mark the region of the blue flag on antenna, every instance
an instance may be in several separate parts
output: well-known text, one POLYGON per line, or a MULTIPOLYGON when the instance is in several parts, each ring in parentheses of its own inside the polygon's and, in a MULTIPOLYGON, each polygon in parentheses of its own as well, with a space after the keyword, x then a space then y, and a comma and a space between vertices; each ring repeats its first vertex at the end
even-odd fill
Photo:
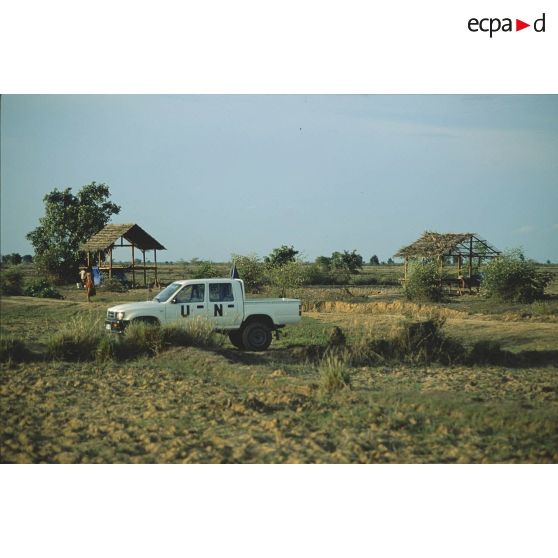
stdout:
POLYGON ((231 279, 239 279, 240 277, 235 263, 234 263, 232 268, 231 269, 231 279))

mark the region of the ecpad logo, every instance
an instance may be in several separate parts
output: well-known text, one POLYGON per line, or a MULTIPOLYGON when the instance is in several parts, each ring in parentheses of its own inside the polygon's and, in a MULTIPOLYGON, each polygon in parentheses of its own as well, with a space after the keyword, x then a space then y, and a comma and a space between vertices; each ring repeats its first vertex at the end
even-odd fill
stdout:
MULTIPOLYGON (((512 18, 484 18, 480 19, 472 18, 468 22, 468 29, 472 32, 488 32, 491 39, 495 32, 512 32, 513 30, 512 18)), ((543 13, 541 17, 533 22, 533 28, 535 32, 545 32, 545 13, 543 13)), ((515 19, 515 32, 520 31, 528 27, 532 25, 519 19, 515 19)))

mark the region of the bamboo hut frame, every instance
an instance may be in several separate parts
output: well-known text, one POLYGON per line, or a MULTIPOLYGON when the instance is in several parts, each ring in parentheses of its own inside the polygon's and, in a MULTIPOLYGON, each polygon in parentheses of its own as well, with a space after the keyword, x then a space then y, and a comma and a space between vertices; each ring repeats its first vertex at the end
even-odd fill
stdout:
POLYGON ((109 279, 112 279, 113 271, 132 272, 132 284, 136 286, 136 272, 143 272, 143 284, 147 287, 147 270, 154 270, 155 284, 158 285, 157 260, 157 250, 165 250, 165 247, 136 224, 109 224, 83 244, 80 249, 87 254, 87 266, 91 267, 96 259, 100 271, 108 272, 109 279), (113 255, 113 249, 123 247, 131 247, 131 264, 114 266, 113 255), (146 265, 146 253, 149 249, 154 251, 154 265, 146 265), (136 264, 136 248, 142 252, 142 264, 136 264), (105 262, 108 254, 108 266, 105 262))
POLYGON ((482 239, 475 233, 449 233, 443 234, 430 231, 426 231, 419 239, 412 244, 402 248, 396 253, 394 257, 404 258, 404 276, 406 282, 408 274, 408 265, 410 260, 423 259, 431 259, 437 261, 441 275, 445 259, 452 256, 457 262, 457 277, 463 276, 463 265, 466 260, 468 277, 471 278, 473 273, 473 261, 477 258, 479 267, 484 259, 496 258, 502 253, 482 239))

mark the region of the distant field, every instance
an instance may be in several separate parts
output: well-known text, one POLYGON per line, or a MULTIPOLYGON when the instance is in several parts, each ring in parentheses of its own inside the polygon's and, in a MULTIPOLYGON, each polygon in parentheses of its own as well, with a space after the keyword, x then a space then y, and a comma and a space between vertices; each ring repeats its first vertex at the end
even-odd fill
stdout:
MULTIPOLYGON (((124 361, 74 362, 45 360, 46 345, 53 334, 77 320, 101 324, 108 306, 115 302, 151 298, 154 293, 142 288, 122 294, 99 291, 94 303, 86 304, 84 293, 74 287, 63 287, 64 301, 4 296, 1 301, 1 338, 23 340, 36 356, 28 363, 1 363, 0 412, 3 428, 0 434, 1 462, 104 463, 291 463, 493 463, 497 462, 550 463, 558 462, 558 364, 553 358, 558 350, 558 298, 531 305, 495 305, 468 294, 437 305, 415 305, 405 302, 398 287, 304 288, 295 292, 306 304, 302 323, 291 328, 262 355, 235 350, 226 339, 222 346, 211 350, 170 347, 155 356, 124 361), (308 349, 326 347, 334 325, 342 328, 350 345, 368 336, 387 333, 406 320, 419 320, 435 316, 445 318, 445 333, 469 346, 484 340, 498 341, 504 349, 527 358, 525 366, 457 365, 362 362, 348 366, 351 387, 327 394, 322 389, 324 363, 308 349)), ((165 272, 171 281, 180 270, 170 265, 165 272)))

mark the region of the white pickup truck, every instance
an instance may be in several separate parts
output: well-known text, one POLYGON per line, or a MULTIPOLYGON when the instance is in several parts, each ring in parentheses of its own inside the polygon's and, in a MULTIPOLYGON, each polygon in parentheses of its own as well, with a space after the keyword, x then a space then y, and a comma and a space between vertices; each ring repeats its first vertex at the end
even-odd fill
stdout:
POLYGON ((283 298, 277 299, 246 299, 243 281, 239 279, 197 279, 176 281, 170 284, 150 301, 121 304, 108 309, 105 324, 107 330, 121 333, 130 322, 139 321, 157 324, 163 324, 192 319, 202 315, 214 325, 216 331, 227 332, 233 345, 240 349, 255 351, 262 351, 268 348, 272 339, 272 331, 300 321, 302 306, 300 300, 283 298))

